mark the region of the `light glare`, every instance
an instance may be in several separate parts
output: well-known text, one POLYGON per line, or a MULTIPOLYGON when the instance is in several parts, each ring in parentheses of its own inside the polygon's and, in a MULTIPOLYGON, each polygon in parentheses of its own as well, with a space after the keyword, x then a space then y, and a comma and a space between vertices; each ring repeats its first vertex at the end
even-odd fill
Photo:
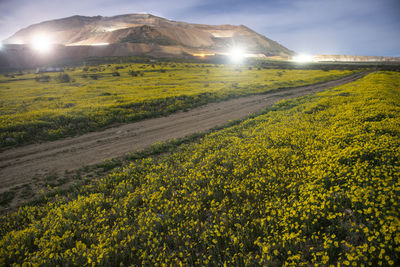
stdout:
POLYGON ((246 55, 244 50, 242 48, 238 47, 233 47, 235 48, 232 48, 228 55, 229 55, 232 61, 236 63, 238 63, 242 62, 246 55))
POLYGON ((52 41, 49 37, 43 34, 39 34, 33 38, 32 43, 33 48, 39 52, 44 53, 50 51, 52 47, 53 42, 52 41))
POLYGON ((298 55, 294 57, 293 56, 293 61, 301 63, 311 62, 313 61, 313 57, 312 55, 304 54, 300 54, 298 55))
POLYGON ((105 43, 107 42, 103 43, 94 43, 90 45, 92 46, 102 46, 109 45, 109 43, 105 43))

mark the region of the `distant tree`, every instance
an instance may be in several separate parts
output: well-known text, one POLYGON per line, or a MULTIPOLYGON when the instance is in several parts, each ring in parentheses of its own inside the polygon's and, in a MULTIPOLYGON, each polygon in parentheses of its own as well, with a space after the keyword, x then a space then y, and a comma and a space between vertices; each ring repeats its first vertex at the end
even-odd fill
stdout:
POLYGON ((117 71, 116 71, 112 73, 112 76, 120 76, 120 73, 117 71))

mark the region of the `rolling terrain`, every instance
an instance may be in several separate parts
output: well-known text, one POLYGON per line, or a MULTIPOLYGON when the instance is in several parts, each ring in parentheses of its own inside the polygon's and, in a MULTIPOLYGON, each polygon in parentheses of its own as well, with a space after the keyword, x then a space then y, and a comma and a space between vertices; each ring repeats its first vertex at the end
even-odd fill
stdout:
MULTIPOLYGON (((75 16, 40 22, 19 30, 0 44, 0 266, 294 266, 400 266, 400 57, 299 54, 243 25, 207 25, 170 20, 149 14, 125 14, 114 16, 75 16)), ((349 47, 356 40, 369 40, 356 49, 396 55, 389 44, 381 45, 394 22, 388 13, 386 20, 376 24, 369 21, 378 10, 367 4, 360 9, 347 5, 339 17, 338 9, 324 10, 322 5, 298 1, 291 3, 269 4, 265 11, 263 3, 234 3, 230 7, 209 3, 190 3, 172 12, 190 17, 190 12, 215 6, 225 11, 216 21, 222 21, 227 14, 237 14, 236 19, 256 8, 252 22, 257 22, 258 28, 286 34, 306 51, 359 51, 349 47), (383 31, 375 36, 366 36, 366 26, 383 31), (337 35, 333 34, 343 25, 351 27, 337 35), (358 25, 362 24, 358 35, 349 35, 358 25), (315 48, 319 42, 326 47, 315 48)), ((17 4, 25 13, 28 5, 16 1, 0 5, 7 8, 17 4)), ((123 3, 109 3, 110 12, 123 3)), ((211 21, 220 12, 216 9, 207 20, 211 21)))
POLYGON ((156 143, 184 137, 197 132, 205 132, 217 126, 225 124, 232 120, 239 120, 244 119, 250 115, 258 113, 280 100, 292 98, 325 90, 332 87, 351 82, 363 77, 366 73, 357 73, 350 76, 336 80, 313 85, 275 90, 261 95, 254 95, 206 105, 186 112, 182 112, 159 118, 149 119, 139 122, 114 127, 104 130, 58 141, 32 145, 6 150, 0 153, 0 192, 4 192, 27 183, 33 185, 34 178, 43 177, 54 175, 61 177, 66 172, 101 163, 105 160, 110 160, 116 158, 121 158, 131 152, 145 149, 156 143))
POLYGON ((352 71, 333 70, 329 71, 317 70, 290 70, 266 69, 259 67, 240 67, 227 65, 173 63, 153 64, 109 64, 90 67, 86 66, 67 68, 61 72, 35 73, 31 71, 19 72, 0 77, 0 119, 0 147, 4 147, 43 141, 49 141, 100 129, 115 123, 125 123, 168 114, 181 110, 185 110, 211 102, 252 94, 263 93, 274 89, 312 84, 342 77, 351 74, 352 71))
POLYGON ((259 57, 273 56, 288 57, 294 54, 294 52, 243 25, 236 26, 232 25, 215 25, 193 24, 169 20, 149 14, 129 14, 110 17, 95 16, 97 17, 74 16, 35 24, 20 30, 4 41, 4 48, 0 52, 0 66, 5 67, 30 67, 51 64, 64 60, 83 59, 92 57, 146 55, 156 57, 192 57, 198 55, 222 55, 237 47, 241 47, 249 54, 259 57), (32 47, 38 37, 50 41, 54 46, 51 52, 44 54, 35 51, 32 47))
POLYGON ((94 17, 76 16, 35 24, 19 31, 9 38, 5 40, 6 44, 20 43, 27 44, 31 43, 37 34, 43 33, 56 44, 71 46, 88 46, 96 44, 115 44, 122 43, 145 44, 152 44, 168 46, 178 46, 196 49, 204 49, 210 52, 225 52, 232 46, 236 45, 241 46, 245 46, 250 53, 258 53, 268 55, 291 55, 293 52, 273 41, 257 33, 242 25, 238 26, 228 25, 215 25, 193 24, 182 22, 178 22, 169 20, 149 14, 128 14, 111 17, 104 17, 100 16, 94 17))
MULTIPOLYGON (((265 265, 269 266, 296 265, 397 266, 400 262, 400 206, 399 118, 400 82, 399 72, 373 72, 357 80, 362 74, 358 74, 341 82, 352 81, 338 86, 340 82, 267 93, 254 102, 256 96, 247 97, 250 104, 261 100, 271 104, 276 100, 316 90, 329 89, 318 93, 278 103, 263 114, 207 135, 199 140, 185 144, 170 153, 139 158, 122 169, 117 169, 112 173, 37 204, 26 206, 0 219, 0 265, 20 264, 100 266, 121 265, 265 265)), ((199 109, 194 114, 201 122, 201 114, 206 111, 199 109)), ((239 101, 231 104, 240 109, 239 101)))

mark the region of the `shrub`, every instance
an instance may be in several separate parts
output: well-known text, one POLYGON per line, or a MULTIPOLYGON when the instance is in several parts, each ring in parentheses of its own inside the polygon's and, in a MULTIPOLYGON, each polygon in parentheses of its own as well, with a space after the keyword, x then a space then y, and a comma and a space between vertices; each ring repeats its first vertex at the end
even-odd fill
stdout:
POLYGON ((57 78, 58 81, 62 83, 69 83, 71 80, 70 76, 68 74, 64 73, 62 74, 60 74, 57 78))
POLYGON ((48 75, 41 75, 43 76, 39 76, 35 77, 35 81, 38 82, 49 82, 50 80, 50 76, 48 75))
POLYGON ((127 73, 133 77, 137 77, 139 73, 139 71, 137 71, 131 70, 127 73))

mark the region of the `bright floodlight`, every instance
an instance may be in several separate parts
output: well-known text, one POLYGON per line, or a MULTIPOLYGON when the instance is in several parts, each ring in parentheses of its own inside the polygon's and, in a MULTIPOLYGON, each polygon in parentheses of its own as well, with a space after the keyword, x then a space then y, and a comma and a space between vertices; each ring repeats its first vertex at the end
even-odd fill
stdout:
POLYGON ((48 51, 51 50, 53 42, 52 41, 49 37, 43 34, 38 34, 40 35, 36 35, 32 40, 32 45, 34 49, 38 51, 43 53, 48 51))
POLYGON ((313 57, 312 55, 304 54, 300 54, 298 55, 294 57, 293 56, 293 61, 295 61, 301 63, 311 62, 313 61, 313 57))
POLYGON ((246 55, 244 50, 242 48, 238 47, 233 47, 229 53, 229 55, 230 57, 233 62, 238 63, 242 62, 246 55))
POLYGON ((92 46, 105 46, 110 44, 105 42, 104 42, 102 43, 94 43, 90 45, 92 46))

